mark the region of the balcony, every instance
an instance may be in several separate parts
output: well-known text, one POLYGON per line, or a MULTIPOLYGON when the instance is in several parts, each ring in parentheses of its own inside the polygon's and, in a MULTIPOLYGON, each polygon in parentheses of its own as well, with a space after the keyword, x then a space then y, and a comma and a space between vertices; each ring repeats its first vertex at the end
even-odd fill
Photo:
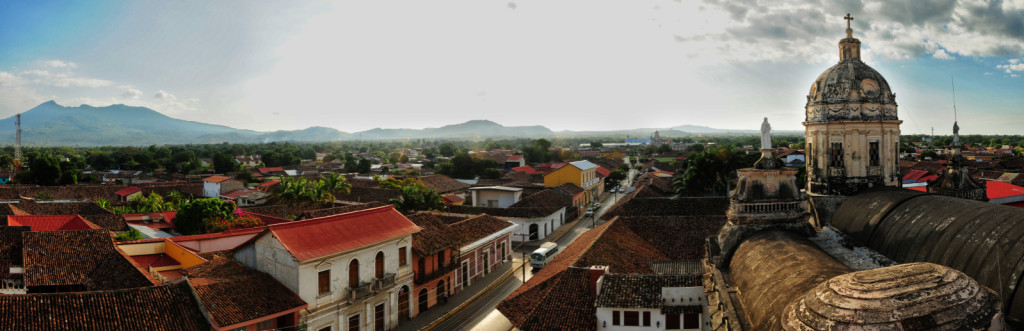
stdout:
POLYGON ((354 301, 360 299, 370 296, 373 292, 372 291, 372 283, 367 283, 353 289, 351 287, 350 290, 349 297, 350 301, 354 301))
POLYGON ((445 265, 444 265, 430 273, 426 274, 417 273, 414 280, 415 284, 420 285, 427 283, 444 275, 458 268, 458 264, 454 263, 450 263, 445 265))
POLYGON ((374 290, 383 290, 392 286, 396 283, 396 274, 385 274, 382 278, 378 278, 374 279, 374 290))

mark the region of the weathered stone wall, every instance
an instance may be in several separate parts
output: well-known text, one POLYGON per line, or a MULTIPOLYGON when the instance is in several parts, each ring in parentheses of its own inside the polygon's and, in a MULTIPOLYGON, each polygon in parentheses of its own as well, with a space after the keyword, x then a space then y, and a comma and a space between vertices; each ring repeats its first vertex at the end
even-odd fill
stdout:
POLYGON ((834 214, 839 208, 849 197, 844 196, 809 196, 809 199, 812 200, 809 207, 811 208, 810 213, 812 224, 823 226, 830 225, 834 214))

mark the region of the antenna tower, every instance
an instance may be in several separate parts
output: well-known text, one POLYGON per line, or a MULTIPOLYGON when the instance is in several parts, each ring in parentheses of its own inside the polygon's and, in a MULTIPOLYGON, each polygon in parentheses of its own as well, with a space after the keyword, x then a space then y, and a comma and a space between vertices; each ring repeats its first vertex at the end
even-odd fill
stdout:
POLYGON ((22 158, 21 143, 21 114, 17 114, 16 119, 16 133, 15 150, 14 159, 20 162, 22 158))

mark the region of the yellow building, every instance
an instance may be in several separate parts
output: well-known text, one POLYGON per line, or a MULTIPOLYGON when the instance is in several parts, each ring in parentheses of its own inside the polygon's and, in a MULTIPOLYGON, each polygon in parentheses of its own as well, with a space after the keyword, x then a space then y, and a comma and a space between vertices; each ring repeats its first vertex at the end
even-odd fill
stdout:
POLYGON ((597 165, 588 161, 583 160, 568 163, 568 164, 545 175, 544 180, 545 187, 555 187, 567 183, 572 183, 584 189, 585 193, 584 200, 584 204, 588 204, 603 193, 603 185, 599 185, 603 182, 603 178, 598 178, 596 173, 597 165))

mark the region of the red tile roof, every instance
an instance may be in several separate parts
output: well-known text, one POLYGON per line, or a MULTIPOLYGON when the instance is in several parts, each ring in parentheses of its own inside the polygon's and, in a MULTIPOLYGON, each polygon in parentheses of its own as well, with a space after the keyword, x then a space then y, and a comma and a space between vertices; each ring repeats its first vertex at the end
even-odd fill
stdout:
POLYGON ((516 172, 521 172, 529 174, 536 174, 537 172, 533 167, 529 166, 522 166, 520 167, 515 167, 510 169, 511 171, 516 172))
POLYGON ((79 215, 34 215, 18 216, 8 216, 8 225, 13 226, 30 226, 33 231, 49 231, 72 230, 79 230, 100 229, 100 227, 87 221, 79 215))
POLYGON ((284 172, 284 171, 283 167, 266 167, 264 168, 257 168, 257 172, 264 174, 269 175, 273 172, 284 172))
POLYGON ((0 295, 0 324, 0 330, 202 330, 209 330, 210 326, 187 282, 181 281, 163 285, 119 290, 88 292, 58 293, 18 295, 0 295))
POLYGON ((916 181, 922 177, 927 175, 928 173, 927 171, 923 170, 914 170, 912 169, 907 172, 902 178, 903 181, 912 181, 910 180, 916 181))
POLYGON ((278 180, 272 180, 270 181, 269 181, 259 184, 259 187, 265 188, 269 188, 280 183, 282 181, 278 180))
POLYGON ((348 213, 301 221, 273 225, 268 228, 289 252, 300 261, 304 261, 377 243, 386 240, 415 233, 421 229, 397 211, 391 205, 381 207, 348 213))
POLYGON ((987 196, 990 200, 993 199, 1024 195, 1024 187, 1019 186, 999 181, 993 181, 986 181, 986 192, 987 196))
POLYGON ((444 175, 432 175, 428 176, 423 176, 418 179, 429 188, 430 188, 436 191, 437 193, 442 194, 468 189, 470 185, 458 181, 444 175))
POLYGON ((919 186, 915 187, 905 187, 906 189, 923 192, 927 192, 927 186, 919 186))
POLYGON ((518 161, 524 158, 523 157, 522 155, 511 155, 506 158, 506 161, 518 161))
POLYGON ((142 189, 137 187, 126 187, 126 188, 116 191, 115 194, 121 196, 126 196, 142 191, 142 189))
POLYGON ((454 194, 450 194, 447 194, 443 195, 442 199, 447 202, 450 203, 458 203, 463 202, 466 200, 454 194))
POLYGON ((598 166, 595 171, 599 174, 600 177, 607 177, 610 173, 611 171, 606 168, 605 168, 602 166, 598 166))
POLYGON ((218 183, 225 182, 225 181, 233 179, 233 178, 228 177, 219 175, 215 175, 203 179, 204 182, 209 182, 218 183))
POLYGON ((31 231, 30 227, 16 226, 0 226, 0 278, 8 278, 11 266, 23 266, 23 260, 22 243, 23 241, 22 233, 31 231))
POLYGON ((302 299, 268 274, 242 266, 232 259, 216 256, 213 260, 185 269, 181 272, 187 276, 215 324, 222 328, 235 328, 237 324, 242 323, 288 311, 296 311, 308 306, 302 299))
POLYGON ((246 195, 250 193, 257 192, 256 190, 245 189, 243 188, 244 189, 239 189, 219 194, 223 197, 231 199, 235 199, 242 196, 246 195))

